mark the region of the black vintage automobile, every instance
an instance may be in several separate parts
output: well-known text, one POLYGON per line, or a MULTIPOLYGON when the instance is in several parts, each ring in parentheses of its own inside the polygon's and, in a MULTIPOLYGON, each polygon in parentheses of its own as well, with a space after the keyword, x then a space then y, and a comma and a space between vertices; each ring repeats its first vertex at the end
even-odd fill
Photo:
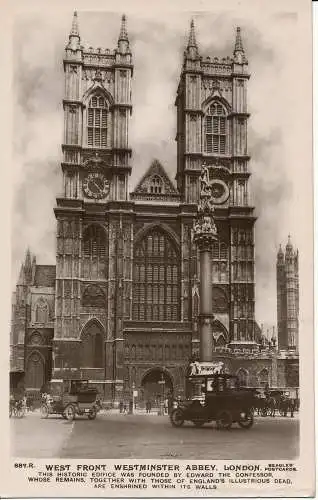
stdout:
POLYGON ((196 427, 200 427, 206 423, 215 421, 218 429, 230 429, 233 423, 237 423, 241 427, 248 430, 253 424, 254 391, 240 387, 238 378, 234 375, 223 373, 219 362, 216 366, 210 363, 197 363, 197 373, 191 372, 187 377, 186 383, 188 391, 190 395, 189 399, 179 403, 177 408, 173 409, 170 415, 170 419, 173 426, 178 427, 182 426, 185 421, 191 421, 196 427))
POLYGON ((42 418, 46 418, 51 414, 60 414, 67 420, 73 420, 76 415, 86 415, 91 420, 95 419, 100 407, 97 398, 97 389, 90 387, 87 380, 53 380, 49 385, 47 392, 42 395, 43 402, 40 409, 42 418))

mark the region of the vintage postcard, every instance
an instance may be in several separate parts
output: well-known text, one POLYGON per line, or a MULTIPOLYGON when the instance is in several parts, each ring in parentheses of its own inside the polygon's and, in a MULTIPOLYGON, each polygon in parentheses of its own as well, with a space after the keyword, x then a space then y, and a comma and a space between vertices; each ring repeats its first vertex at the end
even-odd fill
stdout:
POLYGON ((2 293, 5 297, 2 339, 2 435, 1 496, 42 497, 242 497, 309 496, 315 494, 314 399, 312 80, 312 21, 310 0, 159 2, 155 5, 142 1, 52 3, 29 0, 2 5, 3 109, 3 204, 11 221, 7 241, 11 242, 2 293))

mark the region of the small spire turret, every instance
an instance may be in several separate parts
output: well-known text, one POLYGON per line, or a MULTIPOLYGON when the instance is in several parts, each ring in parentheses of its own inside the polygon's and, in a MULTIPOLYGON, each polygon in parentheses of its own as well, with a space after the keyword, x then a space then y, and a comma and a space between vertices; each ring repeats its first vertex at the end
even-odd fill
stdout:
POLYGON ((78 19, 77 12, 78 11, 74 11, 72 23, 72 27, 71 29, 70 36, 75 36, 79 37, 78 19))
POLYGON ((29 248, 28 247, 26 254, 24 266, 24 271, 25 283, 30 284, 32 281, 32 266, 31 253, 29 248))
POLYGON ((20 272, 17 284, 20 285, 24 285, 25 283, 25 279, 24 266, 22 263, 20 270, 20 272))
POLYGON ((235 44, 233 53, 235 62, 240 64, 245 63, 247 63, 247 60, 245 56, 245 51, 244 51, 242 39, 241 34, 241 28, 237 26, 236 31, 235 44))
POLYGON ((191 21, 188 42, 185 54, 185 56, 191 59, 197 59, 199 56, 198 46, 197 44, 195 30, 194 20, 192 19, 191 21))
POLYGON ((31 260, 31 256, 30 249, 28 248, 26 253, 25 262, 25 270, 27 273, 30 269, 31 271, 31 265, 32 267, 31 260))
POLYGON ((284 253, 281 245, 280 243, 279 248, 277 255, 277 264, 280 264, 284 265, 284 253))
POLYGON ((293 253, 293 247, 291 241, 291 237, 289 233, 288 237, 288 241, 286 245, 286 256, 291 256, 293 253))
POLYGON ((128 41, 128 37, 126 25, 126 17, 124 13, 122 16, 122 17, 120 33, 118 41, 128 41))
POLYGON ((77 11, 74 11, 71 30, 69 36, 69 42, 67 46, 69 48, 73 50, 76 50, 80 48, 80 37, 78 24, 78 20, 77 11))
POLYGON ((127 30, 126 22, 126 18, 125 14, 122 15, 120 32, 118 40, 118 48, 121 53, 124 53, 129 51, 129 40, 127 30))

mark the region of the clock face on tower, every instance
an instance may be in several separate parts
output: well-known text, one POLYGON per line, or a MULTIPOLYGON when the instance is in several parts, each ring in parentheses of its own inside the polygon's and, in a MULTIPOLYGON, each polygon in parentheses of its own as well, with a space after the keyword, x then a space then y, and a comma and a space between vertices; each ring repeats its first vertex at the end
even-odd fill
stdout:
POLYGON ((221 204, 226 202, 229 196, 229 189, 226 183, 221 180, 212 180, 211 183, 211 191, 212 199, 213 203, 217 204, 221 204))
POLYGON ((101 173, 90 173, 83 179, 83 192, 86 197, 96 199, 101 199, 105 198, 108 194, 110 189, 110 181, 101 173))

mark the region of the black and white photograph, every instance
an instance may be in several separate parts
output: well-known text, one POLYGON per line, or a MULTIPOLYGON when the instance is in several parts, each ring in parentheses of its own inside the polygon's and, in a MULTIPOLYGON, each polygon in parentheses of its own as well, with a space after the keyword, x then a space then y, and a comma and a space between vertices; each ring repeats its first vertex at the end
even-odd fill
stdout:
POLYGON ((8 359, 5 419, 10 443, 10 471, 36 496, 68 496, 74 487, 77 496, 245 496, 257 492, 257 496, 310 494, 314 492, 313 257, 313 214, 311 13, 309 1, 190 2, 150 6, 145 3, 61 4, 17 2, 10 16, 11 127, 8 189, 11 193, 9 281, 2 287, 11 298, 4 352, 8 359))

